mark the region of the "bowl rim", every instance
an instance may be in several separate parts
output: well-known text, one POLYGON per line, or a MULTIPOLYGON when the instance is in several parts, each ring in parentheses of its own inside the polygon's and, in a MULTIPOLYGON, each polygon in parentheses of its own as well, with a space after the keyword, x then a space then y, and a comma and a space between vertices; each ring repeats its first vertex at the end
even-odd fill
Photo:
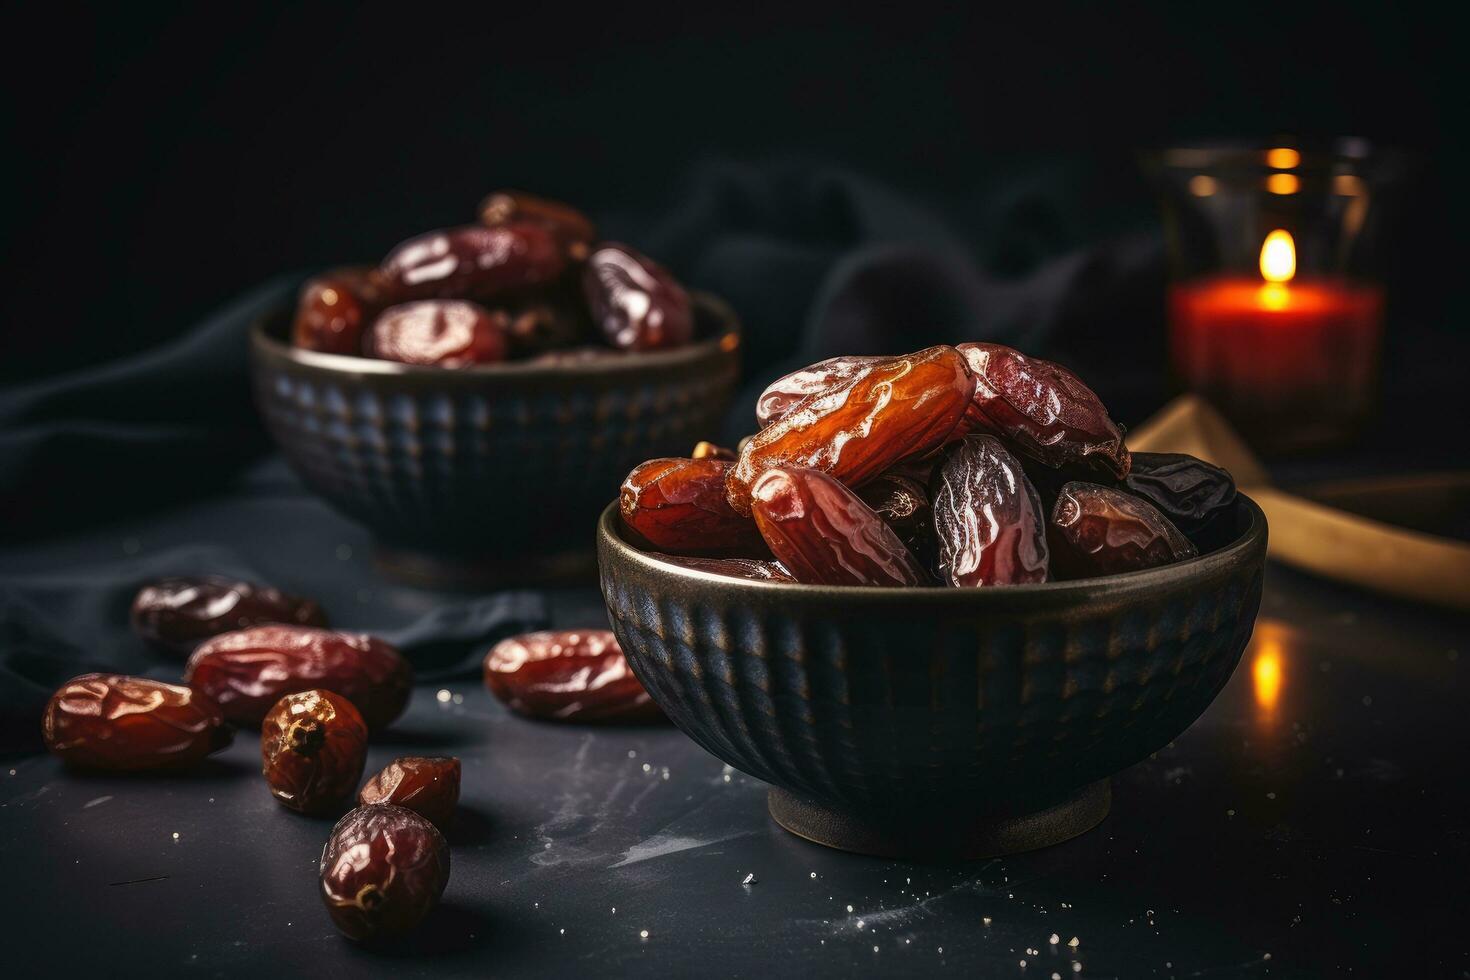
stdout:
POLYGON ((476 379, 494 377, 540 378, 555 376, 598 376, 640 371, 652 368, 692 366, 710 358, 735 353, 742 343, 741 325, 733 309, 720 297, 703 291, 688 290, 695 311, 712 319, 718 325, 716 334, 706 339, 674 349, 640 352, 579 363, 536 363, 529 361, 510 361, 451 369, 356 356, 304 350, 272 335, 268 327, 292 309, 290 302, 273 307, 253 321, 250 330, 251 345, 257 351, 292 364, 342 375, 369 375, 429 379, 476 379))
POLYGON ((1149 569, 1089 578, 984 588, 957 588, 941 585, 904 587, 810 584, 734 578, 663 562, 623 539, 617 530, 619 501, 613 500, 604 510, 596 526, 600 556, 605 547, 624 561, 632 561, 651 573, 679 581, 717 585, 734 590, 750 590, 767 598, 777 594, 803 599, 851 597, 888 605, 919 600, 954 604, 1027 602, 1039 600, 1094 599, 1099 590, 1145 590, 1168 585, 1177 586, 1181 579, 1202 579, 1248 563, 1253 552, 1265 553, 1268 530, 1266 517, 1258 503, 1239 490, 1236 497, 1251 520, 1247 528, 1234 540, 1223 547, 1197 557, 1149 569))

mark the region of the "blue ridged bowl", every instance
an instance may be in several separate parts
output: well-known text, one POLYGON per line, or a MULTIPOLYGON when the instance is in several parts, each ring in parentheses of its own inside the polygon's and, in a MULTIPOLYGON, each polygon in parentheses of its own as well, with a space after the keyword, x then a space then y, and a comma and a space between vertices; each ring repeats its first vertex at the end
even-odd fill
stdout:
POLYGON ((717 758, 776 787, 769 794, 770 813, 788 830, 829 846, 892 857, 979 857, 1045 846, 1082 833, 1104 819, 1110 804, 1109 776, 1157 752, 1198 718, 1230 677, 1250 637, 1261 597, 1268 527, 1262 511, 1242 493, 1235 508, 1233 541, 1201 557, 1157 569, 1087 580, 979 589, 830 587, 733 579, 678 567, 651 557, 621 538, 616 503, 604 511, 597 531, 601 584, 611 621, 634 672, 674 723, 717 758))
POLYGON ((652 457, 688 454, 697 441, 720 428, 738 376, 740 335, 735 315, 713 296, 695 293, 696 343, 680 349, 609 357, 586 363, 542 364, 514 362, 451 370, 300 350, 288 344, 290 310, 280 310, 256 324, 251 337, 252 380, 258 407, 275 441, 304 483, 344 513, 371 527, 398 572, 427 580, 497 577, 497 569, 523 583, 534 566, 546 571, 560 555, 583 552, 590 572, 590 540, 600 510, 632 467, 652 457))

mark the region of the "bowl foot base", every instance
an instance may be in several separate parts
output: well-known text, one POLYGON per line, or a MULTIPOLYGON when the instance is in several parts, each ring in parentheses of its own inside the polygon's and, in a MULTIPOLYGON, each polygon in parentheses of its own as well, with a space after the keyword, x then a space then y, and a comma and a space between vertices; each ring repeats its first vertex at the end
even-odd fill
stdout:
POLYGON ((1105 779, 1088 786, 1066 800, 1030 813, 972 813, 959 820, 933 821, 902 814, 886 817, 835 809, 773 787, 768 794, 768 809, 773 818, 783 829, 818 844, 852 852, 890 858, 942 859, 979 859, 1032 850, 1066 841, 1095 827, 1106 817, 1111 805, 1110 781, 1105 779))
POLYGON ((597 571, 595 555, 589 550, 537 551, 534 545, 525 547, 523 554, 505 558, 495 557, 490 547, 480 555, 458 555, 450 553, 432 553, 396 546, 380 541, 374 545, 374 566, 386 576, 406 584, 436 589, 471 590, 517 587, 596 584, 597 571))

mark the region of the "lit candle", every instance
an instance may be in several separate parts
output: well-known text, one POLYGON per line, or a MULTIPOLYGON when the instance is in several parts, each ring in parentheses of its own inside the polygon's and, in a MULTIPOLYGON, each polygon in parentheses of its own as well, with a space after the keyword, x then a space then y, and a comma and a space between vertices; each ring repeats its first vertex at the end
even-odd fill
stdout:
POLYGON ((1297 279, 1296 245, 1289 231, 1278 229, 1265 236, 1259 254, 1260 277, 1222 276, 1176 284, 1170 291, 1170 341, 1174 371, 1189 388, 1203 394, 1265 448, 1280 448, 1331 440, 1360 420, 1370 405, 1382 325, 1382 293, 1380 288, 1332 278, 1297 279))

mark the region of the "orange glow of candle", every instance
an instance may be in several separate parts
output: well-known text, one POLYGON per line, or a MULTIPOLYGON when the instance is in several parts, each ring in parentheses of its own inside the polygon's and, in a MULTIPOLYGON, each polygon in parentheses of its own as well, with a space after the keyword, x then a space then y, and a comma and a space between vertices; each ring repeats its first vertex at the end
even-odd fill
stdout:
POLYGON ((1264 240, 1259 257, 1259 266, 1262 276, 1268 283, 1284 283, 1290 281, 1296 275, 1296 253, 1294 240, 1291 234, 1282 228, 1269 233, 1264 240))
POLYGON ((1266 713, 1274 712, 1280 697, 1284 681, 1283 654, 1279 643, 1274 637, 1266 637, 1258 644, 1259 648, 1252 663, 1252 678, 1255 700, 1259 708, 1266 713))

